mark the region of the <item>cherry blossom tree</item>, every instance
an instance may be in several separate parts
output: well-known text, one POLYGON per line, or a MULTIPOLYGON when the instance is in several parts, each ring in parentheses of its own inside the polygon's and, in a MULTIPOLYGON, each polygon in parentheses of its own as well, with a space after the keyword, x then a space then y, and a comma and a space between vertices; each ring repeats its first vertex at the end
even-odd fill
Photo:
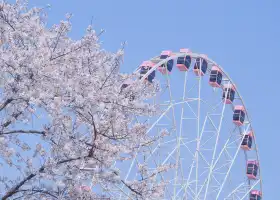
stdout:
POLYGON ((156 114, 156 108, 148 104, 146 100, 154 96, 158 89, 157 84, 142 83, 135 75, 120 74, 120 66, 123 53, 123 47, 116 53, 108 53, 100 47, 99 36, 90 25, 81 39, 73 40, 68 36, 71 29, 71 15, 67 15, 65 20, 50 28, 46 27, 46 16, 43 8, 28 8, 26 1, 17 1, 14 5, 3 1, 0 5, 0 73, 2 85, 0 89, 0 198, 6 199, 115 199, 114 195, 108 195, 108 191, 116 185, 123 187, 130 191, 131 199, 156 199, 161 198, 165 182, 156 182, 155 175, 166 169, 164 166, 152 172, 147 170, 147 166, 139 166, 139 172, 142 176, 141 180, 127 181, 120 176, 121 169, 116 168, 115 162, 127 162, 133 158, 137 149, 151 144, 158 138, 153 138, 146 135, 147 125, 135 122, 133 116, 150 116, 156 114), (134 84, 129 87, 122 85, 127 80, 134 80, 134 84))

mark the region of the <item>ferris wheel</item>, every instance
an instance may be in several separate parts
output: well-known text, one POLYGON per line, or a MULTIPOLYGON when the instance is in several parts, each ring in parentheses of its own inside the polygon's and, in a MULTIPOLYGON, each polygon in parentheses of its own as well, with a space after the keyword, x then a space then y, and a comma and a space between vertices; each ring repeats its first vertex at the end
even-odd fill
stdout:
MULTIPOLYGON (((245 105, 237 87, 222 67, 205 55, 194 53, 187 49, 182 49, 178 52, 163 51, 160 55, 142 63, 135 71, 143 83, 148 85, 158 83, 161 88, 151 103, 158 105, 159 115, 137 120, 145 120, 149 127, 146 133, 152 137, 166 135, 144 151, 139 150, 123 175, 125 181, 137 179, 138 173, 136 168, 145 165, 151 171, 165 165, 173 166, 168 171, 163 170, 154 178, 165 183, 163 200, 218 200, 222 199, 229 200, 262 200, 262 182, 256 137, 245 105)), ((115 199, 131 199, 129 191, 122 187, 122 193, 115 199)), ((126 82, 125 88, 134 83, 126 82)))

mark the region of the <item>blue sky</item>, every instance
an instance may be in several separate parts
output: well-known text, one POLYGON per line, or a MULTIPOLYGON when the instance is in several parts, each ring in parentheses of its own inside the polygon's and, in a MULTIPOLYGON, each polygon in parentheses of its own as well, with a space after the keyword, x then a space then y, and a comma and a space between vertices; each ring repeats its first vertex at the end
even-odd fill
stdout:
POLYGON ((127 41, 125 60, 122 71, 130 72, 136 68, 142 61, 159 54, 163 50, 176 50, 186 47, 195 52, 204 53, 221 65, 230 75, 235 82, 244 99, 250 114, 257 137, 260 153, 265 199, 274 199, 278 198, 279 181, 280 175, 276 173, 279 169, 280 162, 277 156, 279 149, 280 135, 278 129, 279 106, 280 74, 279 60, 280 46, 280 28, 279 24, 280 18, 280 1, 241 0, 230 1, 218 0, 205 1, 199 0, 194 1, 184 0, 169 1, 165 0, 143 0, 139 1, 125 0, 85 0, 81 1, 31 0, 30 4, 42 7, 49 3, 53 6, 49 11, 49 24, 57 23, 64 18, 66 12, 73 13, 73 28, 71 35, 75 38, 81 37, 93 16, 93 25, 97 31, 103 28, 107 31, 101 38, 105 50, 116 51, 120 46, 121 42, 127 41))

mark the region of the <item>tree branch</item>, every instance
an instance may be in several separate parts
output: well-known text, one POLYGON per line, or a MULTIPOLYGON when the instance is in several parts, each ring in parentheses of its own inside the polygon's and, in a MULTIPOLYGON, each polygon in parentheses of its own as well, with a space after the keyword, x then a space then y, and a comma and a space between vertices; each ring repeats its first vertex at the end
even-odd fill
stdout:
POLYGON ((5 132, 1 132, 0 130, 0 135, 4 135, 13 134, 19 133, 34 134, 32 133, 36 134, 40 134, 45 136, 46 134, 46 132, 44 131, 30 130, 12 130, 14 131, 5 132))
MULTIPOLYGON (((31 174, 20 182, 14 187, 9 191, 2 197, 2 200, 6 200, 7 199, 13 195, 18 192, 19 188, 23 186, 26 182, 30 180, 37 175, 35 174, 31 173, 33 174, 31 174)), ((44 170, 44 166, 42 166, 39 170, 39 172, 43 172, 44 170)))
MULTIPOLYGON (((126 184, 124 180, 121 180, 122 183, 133 192, 138 195, 141 196, 142 196, 142 194, 134 189, 129 185, 127 183, 126 184)), ((112 172, 116 175, 119 175, 115 172, 112 172)))
MULTIPOLYGON (((20 111, 20 112, 12 114, 12 118, 13 116, 16 120, 23 112, 24 111, 20 111)), ((12 122, 12 120, 9 120, 3 124, 2 127, 6 127, 10 125, 12 122)))
MULTIPOLYGON (((38 174, 31 173, 33 174, 31 174, 24 179, 15 186, 8 191, 2 198, 2 200, 5 200, 17 193, 18 193, 20 188, 27 182, 36 176, 38 174)), ((57 162, 57 166, 58 165, 65 163, 70 162, 81 159, 87 158, 90 156, 85 156, 83 157, 71 158, 57 162)), ((45 166, 41 166, 43 167, 39 168, 38 172, 40 173, 44 172, 45 168, 45 166)), ((100 162, 103 162, 99 160, 100 159, 94 158, 100 162)))
POLYGON ((51 56, 50 61, 52 61, 58 58, 65 56, 74 52, 78 50, 84 46, 82 45, 72 50, 65 53, 59 55, 53 58, 51 56))
POLYGON ((0 16, 6 24, 8 24, 13 30, 14 32, 15 30, 15 29, 4 15, 3 12, 3 10, 0 10, 0 12, 2 12, 0 15, 0 16))
POLYGON ((32 192, 32 193, 25 195, 23 195, 19 197, 12 199, 14 200, 21 199, 25 196, 31 196, 37 193, 40 193, 48 195, 56 199, 58 199, 58 197, 54 195, 47 191, 38 189, 31 189, 29 190, 18 190, 17 193, 22 192, 30 192, 28 191, 32 192))
POLYGON ((88 112, 90 115, 92 120, 92 124, 94 128, 94 142, 96 140, 98 132, 96 128, 96 125, 95 124, 93 115, 89 112, 88 112))
POLYGON ((116 69, 119 65, 119 59, 116 59, 114 68, 112 69, 110 73, 106 78, 102 85, 101 84, 100 91, 102 89, 111 76, 116 69))
POLYGON ((7 105, 13 101, 13 99, 11 98, 7 99, 0 107, 0 111, 2 111, 7 105))
POLYGON ((74 161, 79 160, 83 158, 87 158, 87 156, 83 157, 72 158, 60 161, 57 163, 58 165, 61 164, 74 161))

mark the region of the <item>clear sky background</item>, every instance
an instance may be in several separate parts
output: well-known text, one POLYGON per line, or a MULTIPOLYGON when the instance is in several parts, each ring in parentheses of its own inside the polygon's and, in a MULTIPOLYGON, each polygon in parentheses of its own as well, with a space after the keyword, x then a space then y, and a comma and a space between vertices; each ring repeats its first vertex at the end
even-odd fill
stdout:
POLYGON ((257 138, 260 153, 265 199, 279 199, 280 163, 280 136, 279 127, 280 111, 279 106, 280 78, 280 0, 237 0, 233 1, 227 0, 175 0, 171 1, 163 0, 85 0, 81 1, 67 0, 31 0, 29 5, 43 7, 48 3, 52 5, 49 11, 49 24, 58 23, 60 19, 64 19, 65 13, 69 12, 74 14, 72 21, 73 25, 71 36, 77 39, 82 36, 92 17, 94 27, 98 32, 102 27, 107 31, 102 36, 103 48, 110 51, 116 51, 120 46, 121 42, 127 41, 125 60, 122 70, 126 72, 132 72, 141 62, 159 54, 163 50, 171 50, 175 51, 181 48, 189 48, 194 52, 205 53, 223 67, 235 82, 244 99, 250 114, 257 138))

